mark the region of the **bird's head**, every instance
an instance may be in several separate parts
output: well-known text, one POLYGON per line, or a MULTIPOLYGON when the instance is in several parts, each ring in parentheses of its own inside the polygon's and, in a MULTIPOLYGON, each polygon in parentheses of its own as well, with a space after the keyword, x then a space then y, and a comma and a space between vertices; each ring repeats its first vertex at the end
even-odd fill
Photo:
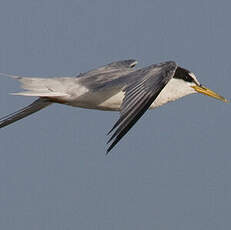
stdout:
POLYGON ((173 78, 183 80, 185 84, 185 90, 188 90, 189 93, 187 94, 193 93, 198 93, 206 95, 222 101, 224 102, 228 102, 228 100, 216 93, 210 89, 200 84, 195 75, 191 72, 187 70, 180 67, 177 67, 173 78))

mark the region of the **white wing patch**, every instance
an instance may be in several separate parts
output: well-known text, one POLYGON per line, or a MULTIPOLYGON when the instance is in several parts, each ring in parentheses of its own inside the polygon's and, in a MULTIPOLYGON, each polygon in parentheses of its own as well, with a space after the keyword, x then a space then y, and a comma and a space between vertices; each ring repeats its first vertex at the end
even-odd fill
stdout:
POLYGON ((194 80, 199 86, 200 84, 196 77, 194 73, 190 72, 189 74, 194 80))

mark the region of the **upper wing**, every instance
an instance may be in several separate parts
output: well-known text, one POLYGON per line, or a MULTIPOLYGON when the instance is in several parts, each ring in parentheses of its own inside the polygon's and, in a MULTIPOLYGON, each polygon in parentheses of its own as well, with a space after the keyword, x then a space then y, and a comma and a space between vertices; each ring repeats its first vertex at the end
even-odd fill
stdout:
POLYGON ((133 82, 124 89, 125 95, 121 107, 121 115, 119 119, 115 124, 108 134, 109 134, 116 128, 117 128, 109 140, 108 143, 114 140, 107 150, 107 154, 132 127, 146 111, 154 101, 165 86, 174 75, 177 66, 175 62, 167 62, 154 65, 148 67, 138 70, 132 73, 137 81, 133 82), (137 76, 139 77, 137 80, 137 76))
POLYGON ((129 69, 135 67, 136 64, 138 63, 137 60, 133 59, 128 59, 126 60, 125 60, 113 62, 109 64, 104 66, 104 68, 115 69, 119 70, 120 69, 126 69, 124 68, 129 69))
POLYGON ((95 75, 109 72, 109 74, 112 70, 112 72, 117 71, 122 71, 129 70, 134 67, 138 62, 134 59, 126 59, 128 60, 124 60, 113 62, 111 63, 100 67, 89 71, 85 73, 82 73, 78 76, 76 77, 88 77, 95 76, 95 75))
POLYGON ((137 64, 137 61, 133 59, 128 59, 130 60, 125 60, 114 62, 92 70, 85 73, 81 73, 81 74, 77 76, 80 84, 81 84, 92 90, 98 90, 105 87, 109 87, 108 83, 123 76, 135 71, 133 67, 137 64))

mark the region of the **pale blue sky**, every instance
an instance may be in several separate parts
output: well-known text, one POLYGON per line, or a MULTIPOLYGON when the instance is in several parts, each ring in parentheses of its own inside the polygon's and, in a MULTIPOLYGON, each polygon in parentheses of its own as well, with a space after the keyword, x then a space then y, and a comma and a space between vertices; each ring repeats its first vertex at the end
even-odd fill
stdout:
MULTIPOLYGON (((123 230, 155 229, 190 230, 201 229, 205 230, 230 229, 231 197, 230 105, 200 95, 192 95, 153 111, 149 111, 107 157, 105 156, 107 133, 118 118, 118 113, 87 110, 59 105, 54 105, 32 116, 1 130, 0 169, 0 229, 9 230, 54 230, 72 229, 123 230)), ((231 2, 208 0, 181 1, 145 0, 141 1, 117 0, 92 1, 88 0, 0 0, 0 72, 29 76, 69 76, 121 59, 134 58, 139 61, 138 67, 169 60, 174 60, 180 65, 194 72, 202 83, 230 99, 231 71, 231 39, 230 16, 231 2)), ((11 79, 0 77, 0 115, 3 116, 30 103, 33 99, 13 96, 7 93, 19 91, 18 84, 11 79)))

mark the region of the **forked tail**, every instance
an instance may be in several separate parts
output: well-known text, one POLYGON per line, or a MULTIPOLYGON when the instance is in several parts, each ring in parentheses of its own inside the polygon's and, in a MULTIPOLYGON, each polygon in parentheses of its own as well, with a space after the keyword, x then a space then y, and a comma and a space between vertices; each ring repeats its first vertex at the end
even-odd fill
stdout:
POLYGON ((4 127, 23 118, 32 114, 46 107, 52 103, 48 99, 44 98, 40 98, 36 100, 31 104, 15 112, 1 118, 0 119, 0 128, 4 127))

